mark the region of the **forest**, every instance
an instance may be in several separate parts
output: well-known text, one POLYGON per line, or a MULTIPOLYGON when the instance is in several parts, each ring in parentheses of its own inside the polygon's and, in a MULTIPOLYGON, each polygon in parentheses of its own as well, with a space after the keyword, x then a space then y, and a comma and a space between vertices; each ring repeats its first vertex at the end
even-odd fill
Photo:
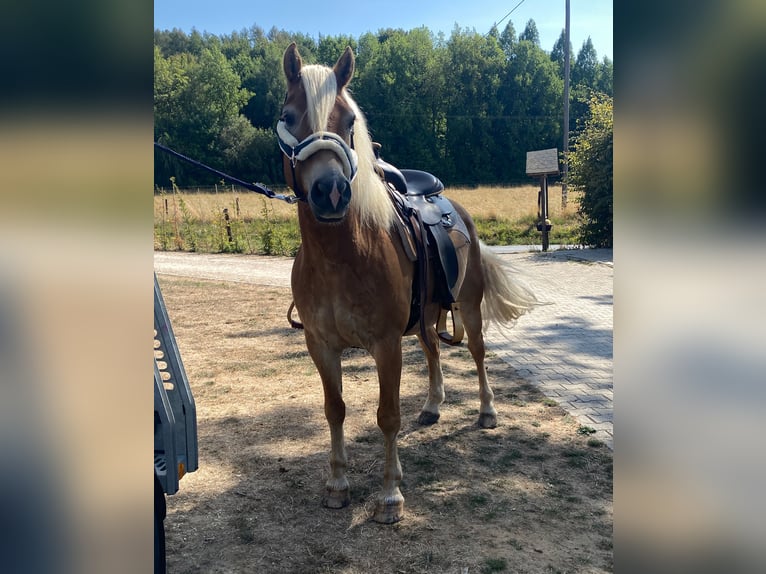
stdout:
MULTIPOLYGON (((295 41, 305 62, 332 66, 347 45, 353 47, 357 65, 350 89, 367 119, 373 139, 382 144, 382 157, 396 166, 431 171, 449 186, 505 185, 530 182, 525 173, 526 151, 563 147, 564 31, 549 51, 541 47, 536 24, 531 19, 519 35, 510 21, 501 31, 494 27, 487 35, 455 26, 448 38, 423 27, 410 30, 383 29, 358 36, 311 36, 272 28, 268 33, 258 26, 223 35, 175 30, 154 30, 154 140, 243 180, 271 184, 283 183, 281 161, 274 131, 285 92, 281 55, 290 42, 295 41)), ((588 114, 588 101, 598 93, 613 97, 613 63, 607 56, 600 59, 589 37, 576 52, 570 44, 570 128, 574 134, 588 114)), ((178 186, 211 185, 218 179, 155 150, 155 186, 168 188, 171 176, 178 186)))

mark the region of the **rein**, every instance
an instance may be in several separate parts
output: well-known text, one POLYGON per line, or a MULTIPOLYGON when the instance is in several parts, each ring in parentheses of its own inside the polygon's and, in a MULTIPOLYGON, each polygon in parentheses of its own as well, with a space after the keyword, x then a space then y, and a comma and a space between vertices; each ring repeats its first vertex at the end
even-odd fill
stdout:
POLYGON ((206 165, 198 161, 188 157, 157 142, 153 142, 155 147, 188 163, 217 175, 223 179, 249 190, 260 194, 272 199, 277 199, 292 204, 298 201, 305 201, 305 197, 295 195, 291 196, 277 193, 260 183, 249 183, 229 175, 206 165))

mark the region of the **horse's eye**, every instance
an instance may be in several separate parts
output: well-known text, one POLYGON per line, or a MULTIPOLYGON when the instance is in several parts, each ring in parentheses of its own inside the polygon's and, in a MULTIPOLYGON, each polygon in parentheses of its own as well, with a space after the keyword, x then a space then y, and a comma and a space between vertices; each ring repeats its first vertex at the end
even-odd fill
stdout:
POLYGON ((356 119, 355 114, 352 114, 348 122, 348 127, 349 131, 353 131, 354 125, 356 119))

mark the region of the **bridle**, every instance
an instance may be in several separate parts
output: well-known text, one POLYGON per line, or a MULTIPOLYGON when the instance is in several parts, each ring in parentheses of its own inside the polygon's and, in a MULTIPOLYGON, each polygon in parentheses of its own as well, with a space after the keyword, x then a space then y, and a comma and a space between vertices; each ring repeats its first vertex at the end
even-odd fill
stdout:
POLYGON ((351 147, 340 136, 332 132, 322 131, 314 132, 300 142, 288 130, 284 121, 280 120, 277 124, 276 130, 280 149, 289 160, 292 172, 293 185, 296 189, 292 190, 304 200, 306 194, 297 189, 298 185, 295 172, 297 162, 304 161, 317 152, 324 150, 334 152, 341 162, 344 177, 350 182, 355 178, 358 170, 358 157, 356 152, 353 148, 353 130, 351 134, 351 147))

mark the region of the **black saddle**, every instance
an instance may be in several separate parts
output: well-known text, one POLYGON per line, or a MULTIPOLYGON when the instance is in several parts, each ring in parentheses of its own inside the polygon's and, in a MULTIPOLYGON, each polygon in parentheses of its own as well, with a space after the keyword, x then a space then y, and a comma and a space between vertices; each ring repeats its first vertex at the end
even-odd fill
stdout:
MULTIPOLYGON (((376 161, 385 181, 397 192, 392 192, 392 199, 404 221, 410 222, 411 236, 419 242, 420 281, 424 286, 425 278, 425 267, 429 261, 433 261, 436 280, 434 292, 434 300, 440 303, 443 309, 451 309, 456 300, 455 288, 459 274, 459 264, 455 247, 448 232, 454 230, 459 232, 470 242, 469 234, 465 224, 450 201, 440 193, 444 190, 444 185, 436 176, 424 171, 408 169, 399 169, 377 157, 376 161)), ((423 309, 424 301, 416 301, 417 295, 413 291, 413 306, 408 330, 414 323, 423 309)), ((424 295, 425 288, 422 287, 420 295, 424 295)))
POLYGON ((378 158, 376 163, 383 173, 384 180, 394 186, 395 189, 404 195, 411 197, 421 196, 428 197, 441 193, 444 189, 444 185, 436 176, 424 171, 409 169, 404 169, 400 170, 382 159, 378 158))

